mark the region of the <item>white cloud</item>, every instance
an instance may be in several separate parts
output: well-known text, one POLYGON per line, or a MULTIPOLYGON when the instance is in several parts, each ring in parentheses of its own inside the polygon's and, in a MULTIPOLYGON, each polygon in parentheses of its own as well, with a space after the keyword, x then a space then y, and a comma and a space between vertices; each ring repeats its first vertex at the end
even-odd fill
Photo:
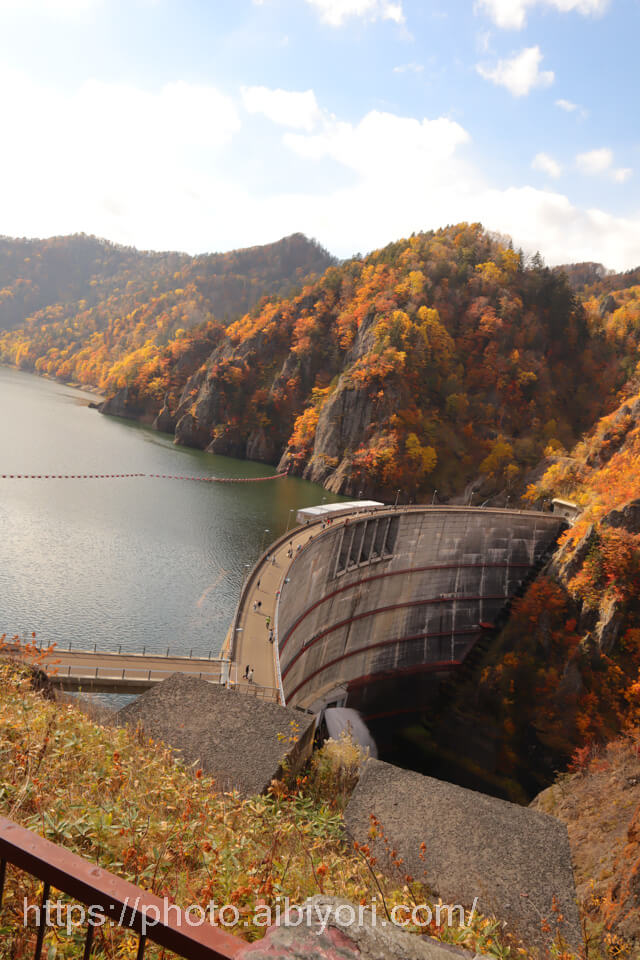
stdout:
POLYGON ((547 6, 564 13, 575 11, 583 15, 601 15, 608 7, 611 0, 476 0, 476 10, 485 11, 499 28, 506 29, 522 29, 526 22, 527 11, 536 6, 547 6))
POLYGON ((348 19, 354 17, 361 17, 369 21, 382 20, 390 20, 399 24, 405 23, 405 19, 401 2, 393 2, 393 0, 305 0, 310 5, 316 9, 323 21, 332 26, 340 26, 348 19))
POLYGON ((533 169, 544 173, 553 178, 557 178, 561 176, 562 172, 562 167, 554 158, 543 152, 539 152, 534 158, 531 165, 533 169))
POLYGON ((613 152, 608 148, 596 149, 577 155, 576 160, 576 165, 581 172, 587 175, 597 175, 606 171, 612 166, 613 160, 613 152))
POLYGON ((614 157, 613 152, 610 148, 601 148, 576 155, 576 165, 580 172, 589 176, 605 175, 616 183, 624 183, 632 176, 633 170, 629 168, 613 168, 614 157))
POLYGON ((403 176, 410 174, 420 177, 439 176, 441 167, 451 160, 458 147, 470 140, 468 133, 456 122, 445 118, 416 120, 378 111, 371 111, 356 125, 332 119, 326 122, 323 132, 314 135, 286 134, 283 142, 300 156, 316 160, 332 158, 366 179, 384 183, 386 178, 394 179, 403 170, 403 176))
POLYGON ((258 113, 263 115, 278 125, 312 131, 322 116, 313 89, 302 92, 287 91, 280 89, 272 89, 262 86, 253 87, 243 87, 241 91, 244 106, 248 112, 254 114, 258 113))
POLYGON ((471 141, 468 132, 447 117, 421 121, 373 111, 355 125, 334 120, 327 124, 320 135, 285 134, 284 142, 298 155, 318 163, 327 159, 341 163, 356 175, 355 183, 323 196, 280 196, 276 202, 282 211, 290 210, 288 226, 309 231, 337 253, 346 257, 355 250, 371 249, 413 232, 463 220, 483 222, 487 228, 510 234, 528 253, 540 249, 548 263, 593 260, 621 269, 640 264, 640 211, 637 219, 614 217, 601 210, 580 210, 564 195, 530 187, 494 189, 461 151, 471 141), (305 212, 303 225, 294 212, 302 206, 305 212))
POLYGON ((528 95, 533 88, 550 86, 554 81, 554 71, 541 71, 540 66, 543 55, 538 45, 524 49, 519 53, 508 59, 500 60, 493 68, 480 64, 476 69, 482 77, 498 85, 503 86, 514 96, 519 97, 528 95))
POLYGON ((393 68, 393 72, 398 74, 407 73, 420 73, 424 71, 424 67, 422 64, 411 62, 406 64, 400 65, 393 68))
POLYGON ((509 233, 528 251, 540 249, 548 263, 593 260, 621 270, 640 264, 640 214, 615 218, 602 209, 579 209, 560 193, 530 188, 496 188, 470 157, 470 133, 450 118, 414 118, 373 110, 352 123, 333 117, 319 104, 320 118, 315 129, 273 127, 282 132, 282 142, 261 151, 260 124, 244 112, 242 133, 255 144, 255 168, 277 176, 253 179, 247 172, 245 152, 233 140, 240 127, 240 105, 214 88, 172 83, 153 93, 129 86, 92 82, 70 92, 57 91, 17 74, 0 70, 0 88, 6 129, 11 131, 11 146, 0 153, 0 232, 6 235, 47 236, 83 231, 146 249, 221 250, 268 242, 299 230, 316 237, 339 257, 372 249, 409 234, 463 220, 483 222, 488 229, 509 233))
MULTIPOLYGON (((0 203, 4 231, 12 235, 43 236, 82 231, 98 234, 123 243, 164 248, 187 244, 185 227, 204 177, 208 179, 211 164, 241 127, 238 112, 232 100, 213 88, 180 82, 168 84, 155 93, 130 86, 89 81, 70 94, 31 82, 25 75, 0 69, 0 94, 3 104, 3 119, 12 133, 12 146, 0 155, 0 203)), ((216 183, 207 183, 207 193, 216 192, 216 183)))
POLYGON ((589 111, 580 105, 566 99, 560 98, 555 101, 555 106, 567 113, 575 113, 582 119, 586 119, 589 115, 589 111))

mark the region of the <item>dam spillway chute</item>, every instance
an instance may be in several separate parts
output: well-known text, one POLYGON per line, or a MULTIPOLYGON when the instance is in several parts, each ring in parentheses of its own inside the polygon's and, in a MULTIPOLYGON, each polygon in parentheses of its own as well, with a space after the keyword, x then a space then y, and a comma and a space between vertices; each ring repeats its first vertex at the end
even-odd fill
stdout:
POLYGON ((369 757, 377 758, 378 753, 376 744, 369 730, 360 713, 356 710, 344 707, 328 707, 323 712, 321 720, 325 723, 329 737, 338 742, 344 734, 368 752, 369 757))

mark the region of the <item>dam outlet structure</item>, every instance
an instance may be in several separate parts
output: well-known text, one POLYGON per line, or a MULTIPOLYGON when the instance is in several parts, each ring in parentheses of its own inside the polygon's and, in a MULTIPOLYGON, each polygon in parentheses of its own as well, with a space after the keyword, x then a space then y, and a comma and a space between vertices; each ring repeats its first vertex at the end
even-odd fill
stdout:
POLYGON ((511 509, 428 506, 408 508, 376 507, 367 514, 357 513, 326 525, 315 524, 304 547, 295 552, 284 574, 276 604, 274 657, 281 700, 288 705, 318 711, 328 706, 347 706, 359 710, 367 718, 427 709, 441 680, 454 674, 503 615, 511 602, 544 565, 568 521, 556 514, 511 509))

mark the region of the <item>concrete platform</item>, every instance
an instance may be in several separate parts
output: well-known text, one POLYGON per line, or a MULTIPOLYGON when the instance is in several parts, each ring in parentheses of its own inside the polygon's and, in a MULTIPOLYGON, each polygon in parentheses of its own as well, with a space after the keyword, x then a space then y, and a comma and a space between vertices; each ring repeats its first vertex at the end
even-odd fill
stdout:
POLYGON ((521 938, 526 945, 545 949, 559 931, 573 950, 583 947, 568 837, 565 825, 550 816, 382 762, 369 759, 346 811, 346 823, 355 840, 373 845, 382 870, 396 876, 381 841, 370 842, 371 812, 379 819, 391 845, 404 860, 402 870, 412 875, 417 882, 425 882, 445 902, 470 908, 477 896, 477 910, 507 922, 506 930, 521 938), (424 861, 420 856, 420 844, 425 843, 424 861))
POLYGON ((172 747, 187 764, 198 763, 205 772, 215 777, 219 789, 223 791, 237 790, 246 795, 263 793, 278 774, 284 759, 289 758, 293 762, 310 749, 315 727, 315 716, 256 699, 197 678, 176 674, 156 686, 116 713, 114 722, 118 725, 141 726, 147 735, 172 747), (290 742, 291 736, 297 736, 297 743, 290 742))

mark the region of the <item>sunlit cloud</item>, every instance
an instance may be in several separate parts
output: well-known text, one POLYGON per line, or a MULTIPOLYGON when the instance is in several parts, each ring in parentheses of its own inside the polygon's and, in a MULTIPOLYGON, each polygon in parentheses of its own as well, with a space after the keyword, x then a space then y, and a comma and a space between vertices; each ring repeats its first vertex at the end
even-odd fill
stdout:
POLYGON ((485 79, 505 88, 515 97, 527 96, 535 87, 549 87, 554 81, 554 72, 547 70, 539 70, 543 55, 538 45, 524 49, 519 53, 510 58, 499 60, 495 66, 491 67, 481 64, 477 66, 478 73, 485 79))
POLYGON ((334 27, 341 26, 346 21, 352 18, 360 18, 371 21, 380 20, 389 20, 401 25, 405 20, 402 3, 394 0, 305 0, 308 4, 318 12, 322 21, 334 27))
POLYGON ((611 0, 477 0, 475 7, 476 11, 486 13, 499 28, 521 30, 526 24, 527 12, 534 7, 549 7, 561 13, 576 12, 586 16, 602 15, 607 9, 611 0))
MULTIPOLYGON (((88 82, 71 91, 57 91, 17 73, 0 72, 6 127, 12 131, 11 147, 0 154, 0 206, 4 235, 48 236, 82 231, 145 249, 180 249, 193 253, 265 243, 299 230, 318 239, 339 257, 367 251, 409 234, 462 220, 481 221, 489 229, 509 233, 527 251, 540 250, 549 263, 593 259, 620 269, 640 264, 640 216, 617 217, 597 208, 582 210, 561 193, 524 186, 495 186, 490 173, 474 160, 471 133, 452 118, 401 116, 392 112, 371 110, 352 121, 331 115, 313 92, 247 88, 233 97, 211 86, 175 83, 150 92, 131 85, 88 82), (238 165, 238 142, 252 142, 263 169, 286 172, 270 186, 257 185, 238 165), (262 149, 264 120, 273 127, 268 149, 262 149), (249 113, 245 102, 253 96, 261 112, 249 113)), ((601 176, 622 182, 631 174, 615 164, 613 155, 600 160, 601 176)))
POLYGON ((534 158, 531 165, 533 169, 544 173, 553 178, 559 178, 562 173, 562 167, 554 158, 543 152, 539 152, 534 158))
POLYGON ((241 92, 244 106, 249 113, 256 114, 262 114, 276 124, 293 128, 298 128, 310 131, 316 126, 321 117, 321 112, 318 106, 314 92, 310 90, 301 92, 272 89, 262 86, 243 87, 241 92))

